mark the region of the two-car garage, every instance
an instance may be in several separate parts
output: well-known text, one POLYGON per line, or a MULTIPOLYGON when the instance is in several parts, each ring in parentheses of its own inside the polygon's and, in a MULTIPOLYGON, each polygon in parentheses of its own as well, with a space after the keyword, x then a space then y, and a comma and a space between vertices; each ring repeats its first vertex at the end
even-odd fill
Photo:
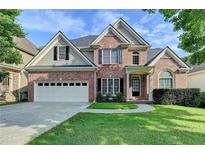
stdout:
POLYGON ((88 81, 37 81, 39 82, 35 82, 34 89, 34 101, 37 102, 88 102, 89 100, 89 93, 88 95, 89 89, 89 85, 88 81))

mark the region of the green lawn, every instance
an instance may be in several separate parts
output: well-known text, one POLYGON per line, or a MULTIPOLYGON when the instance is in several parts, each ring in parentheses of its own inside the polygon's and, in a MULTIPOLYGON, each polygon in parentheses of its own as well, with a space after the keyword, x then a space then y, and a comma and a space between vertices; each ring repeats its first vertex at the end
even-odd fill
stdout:
POLYGON ((149 112, 145 113, 127 114, 107 114, 85 113, 80 113, 56 127, 52 129, 30 142, 29 144, 86 144, 84 145, 93 144, 156 144, 205 144, 205 109, 178 106, 164 105, 156 105, 156 110, 149 112))
POLYGON ((137 107, 137 105, 133 103, 93 103, 87 108, 92 109, 136 109, 137 107))

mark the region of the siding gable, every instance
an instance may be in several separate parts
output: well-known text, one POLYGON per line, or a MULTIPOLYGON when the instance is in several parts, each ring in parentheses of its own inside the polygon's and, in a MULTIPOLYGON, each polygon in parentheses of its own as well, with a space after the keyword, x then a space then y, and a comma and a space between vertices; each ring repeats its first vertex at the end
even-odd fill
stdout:
POLYGON ((37 66, 46 66, 53 65, 51 66, 56 65, 67 65, 65 64, 74 65, 87 65, 86 61, 76 53, 76 51, 71 47, 69 45, 60 35, 55 42, 50 46, 48 50, 49 50, 46 55, 42 57, 36 65, 37 66), (54 46, 69 46, 69 60, 55 60, 54 62, 53 55, 54 57, 53 52, 54 46))
MULTIPOLYGON (((34 66, 38 66, 38 68, 42 66, 42 67, 45 66, 51 67, 56 66, 64 67, 69 66, 67 67, 73 66, 77 67, 86 66, 91 67, 95 67, 95 65, 83 54, 80 51, 60 30, 43 48, 26 66, 28 69, 34 66), (54 47, 58 46, 67 46, 67 50, 69 46, 69 59, 67 60, 54 60, 54 47)), ((67 56, 68 58, 68 55, 67 56)))

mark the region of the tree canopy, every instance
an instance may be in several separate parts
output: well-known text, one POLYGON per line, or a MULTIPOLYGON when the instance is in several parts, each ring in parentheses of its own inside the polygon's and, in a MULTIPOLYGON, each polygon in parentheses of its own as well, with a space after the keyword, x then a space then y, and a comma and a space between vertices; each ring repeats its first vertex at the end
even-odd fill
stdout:
MULTIPOLYGON (((178 9, 173 9, 171 10, 159 10, 159 11, 163 16, 165 21, 173 23, 174 27, 174 31, 182 31, 182 33, 179 37, 179 41, 178 47, 187 52, 191 54, 187 58, 190 63, 194 64, 198 64, 205 63, 205 10, 201 10, 193 9, 195 10, 188 9, 184 10, 178 9)), ((144 10, 150 13, 154 13, 158 10, 144 10)))
POLYGON ((22 58, 20 53, 14 48, 15 46, 13 39, 15 37, 24 37, 25 35, 22 28, 20 24, 17 23, 17 16, 19 16, 21 12, 20 10, 8 9, 0 9, 0 63, 5 62, 5 63, 14 64, 19 64, 22 62, 22 58))

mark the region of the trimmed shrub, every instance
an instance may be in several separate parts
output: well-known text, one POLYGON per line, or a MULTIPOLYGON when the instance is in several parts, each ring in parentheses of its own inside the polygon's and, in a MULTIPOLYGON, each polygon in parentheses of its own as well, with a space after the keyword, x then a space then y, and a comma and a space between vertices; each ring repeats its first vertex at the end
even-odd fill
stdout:
POLYGON ((121 92, 117 92, 116 94, 115 101, 118 102, 123 102, 124 101, 123 94, 121 92))
POLYGON ((199 99, 200 101, 200 107, 205 108, 205 92, 201 92, 200 95, 199 99))
POLYGON ((106 101, 109 102, 113 102, 114 100, 114 98, 111 93, 107 93, 105 97, 106 101))
POLYGON ((101 92, 98 92, 97 94, 96 101, 99 102, 106 102, 106 98, 103 96, 101 92))
POLYGON ((154 103, 157 104, 165 104, 170 105, 168 104, 176 105, 189 106, 194 107, 198 107, 200 103, 199 98, 198 100, 200 93, 200 89, 196 88, 188 88, 186 89, 154 89, 153 91, 153 95, 154 103))

